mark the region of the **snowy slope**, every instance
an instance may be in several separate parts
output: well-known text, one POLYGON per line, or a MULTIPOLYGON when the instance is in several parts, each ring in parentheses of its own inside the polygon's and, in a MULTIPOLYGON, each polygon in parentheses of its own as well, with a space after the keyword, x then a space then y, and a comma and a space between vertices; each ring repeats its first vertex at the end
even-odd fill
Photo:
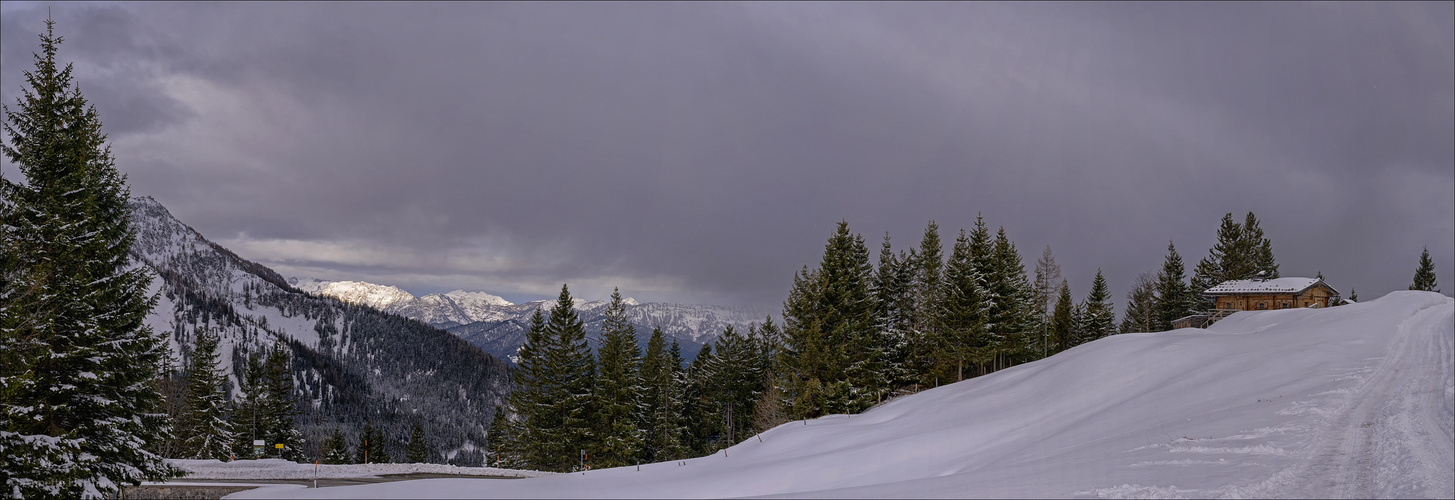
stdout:
POLYGON ((235 498, 263 498, 273 494, 307 498, 658 497, 727 497, 756 496, 855 497, 1452 497, 1455 483, 1455 299, 1428 292, 1396 292, 1378 300, 1344 307, 1237 313, 1206 330, 1120 335, 1082 345, 1047 359, 895 400, 857 416, 833 416, 785 424, 712 456, 677 462, 517 480, 426 480, 309 490, 241 492, 235 498))

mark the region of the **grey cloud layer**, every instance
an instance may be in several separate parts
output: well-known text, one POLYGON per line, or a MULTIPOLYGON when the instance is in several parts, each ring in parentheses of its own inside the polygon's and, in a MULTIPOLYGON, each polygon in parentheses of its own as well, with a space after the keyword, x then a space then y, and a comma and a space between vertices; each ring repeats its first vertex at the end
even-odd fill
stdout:
MULTIPOLYGON (((97 103, 135 193, 154 195, 187 222, 274 265, 356 279, 387 278, 416 291, 474 287, 519 296, 544 295, 568 280, 604 297, 613 281, 638 298, 771 304, 782 299, 795 269, 814 262, 835 222, 844 218, 875 247, 886 230, 899 248, 916 244, 926 219, 937 219, 949 240, 978 214, 1007 229, 1030 265, 1045 244, 1053 248, 1080 296, 1098 267, 1122 291, 1138 273, 1157 266, 1170 238, 1190 264, 1205 254, 1222 213, 1258 212, 1287 274, 1325 273, 1337 287, 1381 293, 1406 285, 1421 247, 1429 245, 1439 271, 1455 274, 1455 41, 1450 4, 696 4, 156 4, 51 7, 88 97, 97 103)), ((45 8, 10 7, 3 19, 3 99, 13 104, 45 8)))

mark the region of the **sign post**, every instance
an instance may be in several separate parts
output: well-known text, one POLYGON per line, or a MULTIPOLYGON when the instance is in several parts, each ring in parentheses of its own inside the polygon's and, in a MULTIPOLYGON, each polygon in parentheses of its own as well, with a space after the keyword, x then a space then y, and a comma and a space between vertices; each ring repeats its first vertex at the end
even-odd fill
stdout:
POLYGON ((263 454, 263 449, 265 442, 264 440, 253 440, 254 458, 260 458, 263 454))

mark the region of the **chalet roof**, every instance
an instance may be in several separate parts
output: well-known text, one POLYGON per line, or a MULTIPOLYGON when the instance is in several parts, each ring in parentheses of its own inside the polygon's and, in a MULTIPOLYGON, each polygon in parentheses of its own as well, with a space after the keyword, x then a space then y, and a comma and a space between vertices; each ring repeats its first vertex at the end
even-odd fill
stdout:
POLYGON ((1226 281, 1205 291, 1205 295, 1263 294, 1274 293, 1301 293, 1317 285, 1321 285, 1336 293, 1338 292, 1318 278, 1289 277, 1264 280, 1234 280, 1226 281))

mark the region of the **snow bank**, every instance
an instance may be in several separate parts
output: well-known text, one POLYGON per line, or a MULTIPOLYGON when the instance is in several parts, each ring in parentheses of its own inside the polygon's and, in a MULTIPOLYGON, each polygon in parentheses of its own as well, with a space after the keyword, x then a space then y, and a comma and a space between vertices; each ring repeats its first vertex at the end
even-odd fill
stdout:
MULTIPOLYGON (((187 471, 188 475, 178 481, 193 479, 248 480, 266 479, 271 480, 312 480, 315 476, 315 463, 303 464, 281 459, 222 461, 214 460, 167 460, 171 463, 187 471)), ((545 472, 473 467, 462 467, 438 464, 388 464, 317 465, 317 478, 363 478, 397 474, 446 474, 467 476, 536 477, 550 474, 545 472)))
POLYGON ((899 399, 860 415, 791 422, 711 456, 684 461, 518 480, 436 479, 304 490, 240 492, 229 498, 303 497, 308 498, 698 497, 784 496, 799 497, 1451 497, 1455 492, 1455 299, 1428 292, 1397 292, 1375 301, 1341 307, 1236 313, 1210 328, 1120 335, 1083 345, 1047 359, 899 399))

